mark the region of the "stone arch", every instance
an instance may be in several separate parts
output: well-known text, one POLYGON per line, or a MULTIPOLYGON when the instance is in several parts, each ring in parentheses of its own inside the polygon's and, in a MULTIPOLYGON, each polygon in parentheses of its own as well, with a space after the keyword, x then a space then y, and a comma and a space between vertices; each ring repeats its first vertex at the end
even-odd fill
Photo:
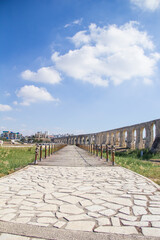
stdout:
POLYGON ((115 144, 115 145, 120 146, 120 131, 116 131, 115 144))
POLYGON ((106 144, 109 144, 109 133, 106 133, 106 144))
POLYGON ((114 145, 114 132, 111 132, 110 137, 110 145, 114 145))
POLYGON ((91 144, 95 144, 95 140, 96 140, 94 135, 92 135, 91 138, 90 142, 91 140, 91 144))
POLYGON ((74 145, 78 144, 77 143, 77 138, 74 138, 74 145))
POLYGON ((88 135, 85 139, 85 144, 88 145, 89 143, 89 139, 88 135))
POLYGON ((81 139, 81 143, 82 145, 85 144, 85 140, 83 136, 81 139))

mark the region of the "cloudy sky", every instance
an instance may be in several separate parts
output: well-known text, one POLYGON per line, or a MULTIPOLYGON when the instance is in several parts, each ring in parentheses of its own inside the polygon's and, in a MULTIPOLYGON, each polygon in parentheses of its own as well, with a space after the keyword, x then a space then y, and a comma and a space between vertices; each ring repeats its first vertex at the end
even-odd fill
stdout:
POLYGON ((33 0, 0 0, 0 7, 0 131, 5 130, 19 131, 26 135, 39 131, 47 130, 51 133, 88 133, 102 131, 160 118, 160 33, 159 29, 160 21, 160 0, 33 0))

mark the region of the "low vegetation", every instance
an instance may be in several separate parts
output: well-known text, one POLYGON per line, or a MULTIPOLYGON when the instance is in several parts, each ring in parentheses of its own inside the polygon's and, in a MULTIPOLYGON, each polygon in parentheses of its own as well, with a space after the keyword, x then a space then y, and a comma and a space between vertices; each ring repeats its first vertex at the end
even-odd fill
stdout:
POLYGON ((133 151, 129 150, 126 152, 116 152, 115 157, 116 164, 117 164, 123 167, 127 168, 144 176, 147 177, 152 180, 156 183, 160 185, 160 158, 160 154, 153 154, 148 151, 150 150, 145 150, 147 149, 143 150, 143 157, 141 150, 135 150, 133 151), (159 158, 159 161, 156 162, 156 158, 158 160, 159 158), (152 160, 155 160, 155 162, 150 161, 152 160))
POLYGON ((18 169, 19 169, 33 162, 35 157, 35 147, 11 147, 0 147, 0 177, 11 173, 18 169))

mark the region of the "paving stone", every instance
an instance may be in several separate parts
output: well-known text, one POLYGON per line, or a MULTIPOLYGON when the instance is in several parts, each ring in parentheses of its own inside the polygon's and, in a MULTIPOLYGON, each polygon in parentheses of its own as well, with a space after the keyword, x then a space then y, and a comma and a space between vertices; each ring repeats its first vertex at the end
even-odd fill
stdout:
POLYGON ((28 195, 35 194, 35 191, 33 190, 22 190, 18 192, 18 195, 27 196, 28 195))
POLYGON ((0 214, 5 215, 5 214, 14 213, 16 212, 16 209, 13 209, 8 208, 0 210, 0 214))
POLYGON ((7 214, 0 218, 1 221, 10 221, 17 215, 13 213, 9 213, 11 214, 7 214))
POLYGON ((100 199, 94 199, 91 201, 95 204, 99 204, 97 205, 102 204, 106 202, 100 199))
POLYGON ((143 215, 141 221, 160 221, 160 215, 143 215))
POLYGON ((62 228, 66 223, 67 222, 59 221, 55 224, 54 223, 54 227, 58 228, 62 228))
POLYGON ((154 201, 159 201, 160 203, 160 196, 149 196, 150 199, 154 201))
POLYGON ((114 203, 125 206, 132 206, 133 205, 131 200, 130 199, 122 198, 117 197, 117 198, 109 196, 105 198, 108 202, 114 203))
POLYGON ((96 194, 83 194, 80 196, 86 199, 91 200, 96 199, 96 194))
POLYGON ((145 227, 142 227, 142 232, 144 236, 159 237, 160 237, 160 229, 152 227, 153 228, 149 227, 151 228, 147 227, 149 228, 145 227))
POLYGON ((81 200, 79 201, 82 206, 84 207, 89 206, 94 204, 89 200, 81 200))
POLYGON ((152 214, 156 214, 160 215, 160 208, 156 208, 150 207, 148 208, 151 213, 152 214))
POLYGON ((26 224, 38 226, 48 227, 49 225, 50 224, 41 223, 33 222, 31 221, 26 224))
POLYGON ((75 221, 73 222, 69 222, 65 228, 66 229, 70 230, 74 230, 78 231, 76 230, 83 231, 90 231, 90 233, 93 229, 95 225, 95 223, 91 221, 75 221))
POLYGON ((12 222, 21 223, 27 223, 32 219, 28 217, 19 217, 14 220, 12 220, 12 222))
POLYGON ((59 200, 53 199, 52 200, 48 199, 50 200, 45 200, 45 203, 47 203, 55 205, 60 205, 64 204, 64 202, 59 200))
POLYGON ((39 217, 55 217, 55 214, 51 212, 47 211, 48 212, 43 212, 36 215, 39 217))
POLYGON ((122 208, 118 211, 125 214, 130 215, 130 208, 129 207, 126 207, 122 208))
POLYGON ((142 200, 146 200, 147 202, 147 197, 143 195, 134 195, 134 198, 137 199, 142 200))
POLYGON ((133 234, 138 234, 138 233, 135 227, 130 227, 122 226, 124 227, 120 226, 122 227, 108 226, 101 226, 99 227, 94 230, 95 232, 108 233, 122 234, 126 235, 133 234))
POLYGON ((23 205, 18 208, 21 210, 26 210, 31 211, 32 210, 33 212, 34 208, 35 207, 29 206, 23 206, 23 205))
POLYGON ((46 217, 39 217, 37 220, 38 223, 44 223, 49 224, 53 224, 57 222, 57 219, 56 218, 46 217))
POLYGON ((89 211, 94 212, 98 212, 102 210, 106 209, 106 208, 100 205, 91 205, 93 206, 84 207, 89 211))
POLYGON ((56 212, 56 217, 59 218, 66 218, 68 215, 69 214, 58 212, 56 212))
POLYGON ((134 200, 134 204, 139 205, 137 206, 142 206, 146 207, 147 206, 147 202, 142 200, 134 200))
POLYGON ((60 198, 59 199, 59 200, 67 202, 72 204, 76 204, 77 203, 81 200, 83 199, 75 196, 65 196, 60 198))
POLYGON ((32 202, 28 201, 24 200, 26 201, 23 201, 19 204, 23 205, 28 206, 33 206, 35 204, 32 202))
POLYGON ((123 205, 116 204, 107 202, 106 202, 102 205, 104 206, 111 209, 116 210, 121 209, 119 208, 123 208, 123 205))
POLYGON ((113 226, 121 226, 119 218, 115 217, 111 217, 111 221, 113 226))
POLYGON ((106 216, 111 216, 115 214, 117 212, 111 209, 107 209, 105 210, 99 212, 99 213, 106 216))
MULTIPOLYGON (((119 213, 115 215, 121 219, 124 219, 130 221, 136 221, 137 219, 137 217, 136 216, 128 215, 120 213, 119 213)), ((146 219, 145 221, 147 221, 146 219)))
POLYGON ((20 204, 23 200, 24 199, 13 199, 9 201, 9 204, 16 204, 16 205, 20 204))
POLYGON ((99 214, 94 212, 88 212, 87 214, 92 217, 97 218, 101 217, 103 216, 99 214))
POLYGON ((141 222, 137 221, 131 221, 121 220, 122 224, 128 226, 133 226, 142 227, 149 226, 149 223, 147 222, 143 222, 139 221, 141 222))
POLYGON ((34 213, 32 212, 20 212, 19 216, 17 217, 33 217, 34 215, 34 213))
POLYGON ((80 220, 91 219, 91 217, 86 214, 82 214, 80 215, 69 215, 66 217, 65 218, 69 221, 80 220))
POLYGON ((67 204, 63 204, 65 205, 60 206, 60 212, 64 213, 73 214, 79 214, 84 213, 83 209, 80 208, 75 205, 67 204))
POLYGON ((44 211, 54 211, 54 213, 57 209, 57 205, 46 204, 45 206, 38 208, 37 209, 37 210, 44 211))
POLYGON ((132 207, 134 215, 136 216, 140 215, 147 214, 147 212, 144 207, 134 206, 132 207))
POLYGON ((105 217, 102 217, 97 219, 98 223, 100 226, 107 225, 111 225, 109 218, 105 217))
POLYGON ((160 228, 160 221, 156 222, 151 222, 152 226, 152 227, 156 227, 160 228))

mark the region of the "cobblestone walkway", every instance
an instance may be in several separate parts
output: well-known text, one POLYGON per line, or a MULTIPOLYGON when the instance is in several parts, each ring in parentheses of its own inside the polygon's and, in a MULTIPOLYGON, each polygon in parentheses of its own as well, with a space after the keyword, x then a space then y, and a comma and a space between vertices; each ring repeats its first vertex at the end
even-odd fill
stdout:
MULTIPOLYGON (((117 233, 115 234, 150 236, 160 237, 160 192, 157 185, 153 183, 149 180, 124 168, 107 166, 103 161, 91 156, 83 150, 73 146, 68 146, 55 154, 56 158, 55 164, 60 166, 50 166, 54 164, 53 159, 47 160, 49 166, 30 166, 9 176, 0 179, 0 221, 47 227, 51 227, 59 229, 83 231, 101 233, 117 233)), ((3 238, 0 235, 0 240, 11 238, 3 238)))

